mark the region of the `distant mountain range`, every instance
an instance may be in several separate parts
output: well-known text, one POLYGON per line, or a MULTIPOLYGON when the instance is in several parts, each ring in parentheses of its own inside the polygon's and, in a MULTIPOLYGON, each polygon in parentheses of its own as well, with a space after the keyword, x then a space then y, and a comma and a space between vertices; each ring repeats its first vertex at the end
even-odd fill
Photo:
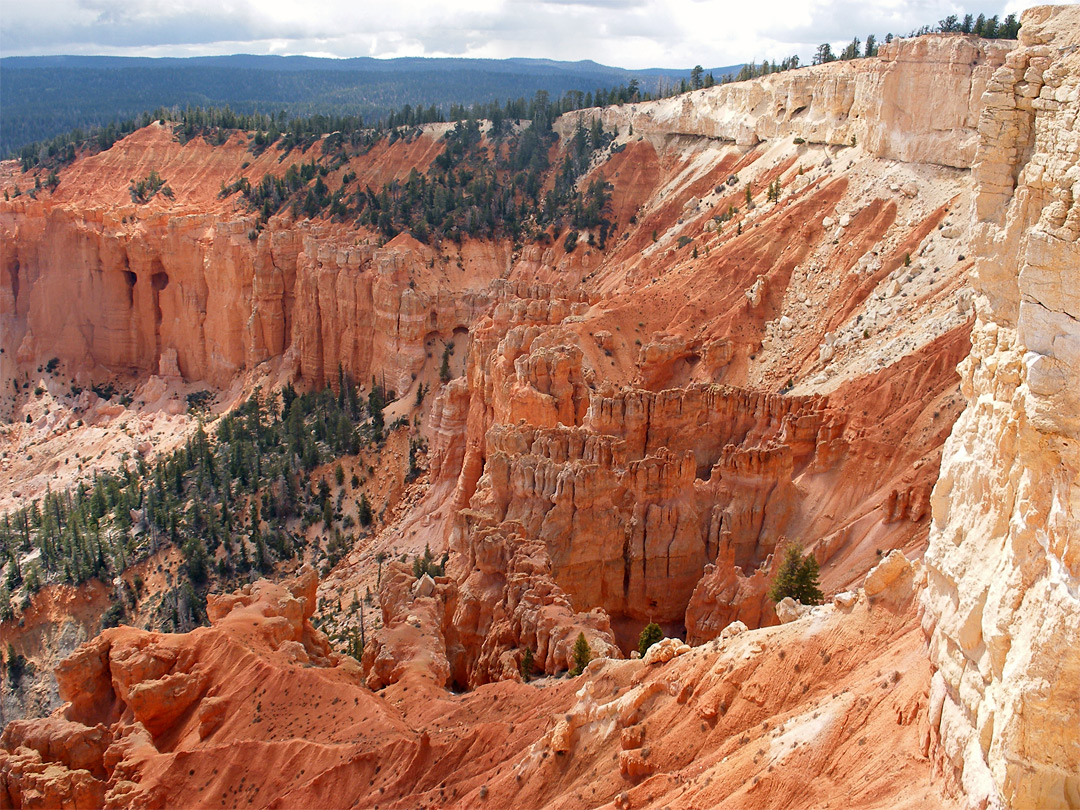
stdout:
MULTIPOLYGON (((543 88, 556 97, 570 90, 589 92, 621 86, 636 77, 643 91, 655 92, 689 77, 691 68, 627 70, 590 61, 566 62, 539 59, 375 58, 330 59, 301 56, 236 55, 181 58, 87 56, 6 57, 0 60, 0 155, 9 155, 24 145, 77 128, 100 126, 164 106, 229 106, 237 112, 286 112, 289 116, 313 114, 359 114, 374 121, 405 105, 448 107, 531 96, 543 88)), ((742 65, 708 68, 718 82, 722 76, 739 71, 742 65)))

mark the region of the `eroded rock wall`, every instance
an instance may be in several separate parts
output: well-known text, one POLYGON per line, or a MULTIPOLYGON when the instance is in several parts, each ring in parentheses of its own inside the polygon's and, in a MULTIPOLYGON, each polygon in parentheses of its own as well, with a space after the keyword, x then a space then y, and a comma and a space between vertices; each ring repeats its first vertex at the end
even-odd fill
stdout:
MULTIPOLYGON (((842 145, 861 142, 875 157, 967 168, 974 158, 981 97, 993 70, 1002 63, 1013 43, 968 37, 930 35, 881 45, 879 57, 848 62, 839 70, 832 64, 767 76, 758 81, 719 86, 672 99, 605 109, 602 116, 605 126, 633 127, 634 132, 667 137, 676 134, 702 135, 731 141, 747 146, 778 137, 800 137, 809 142, 842 145)), ((564 117, 566 132, 577 122, 574 115, 564 117)), ((583 117, 595 115, 595 111, 585 111, 583 117)))
POLYGON ((440 284, 432 250, 405 236, 381 247, 334 227, 276 220, 258 233, 251 217, 143 212, 133 207, 112 211, 78 209, 49 202, 16 203, 0 214, 2 282, 10 298, 0 325, 4 341, 25 365, 58 357, 68 368, 82 369, 91 375, 173 373, 223 387, 262 361, 285 357, 305 384, 319 386, 337 379, 339 368, 365 382, 377 370, 388 388, 406 391, 428 358, 433 338, 451 341, 455 330, 466 330, 489 302, 483 291, 489 277, 499 276, 509 257, 500 245, 472 246, 489 275, 472 286, 440 284))
POLYGON ((1038 7, 1023 14, 1020 44, 989 82, 979 123, 980 141, 974 168, 978 307, 970 357, 961 364, 962 388, 968 404, 945 445, 940 478, 933 495, 933 519, 926 561, 929 577, 924 603, 934 674, 930 714, 937 766, 974 807, 1080 807, 1080 484, 1080 241, 1080 135, 1076 128, 1080 80, 1080 7, 1038 7))

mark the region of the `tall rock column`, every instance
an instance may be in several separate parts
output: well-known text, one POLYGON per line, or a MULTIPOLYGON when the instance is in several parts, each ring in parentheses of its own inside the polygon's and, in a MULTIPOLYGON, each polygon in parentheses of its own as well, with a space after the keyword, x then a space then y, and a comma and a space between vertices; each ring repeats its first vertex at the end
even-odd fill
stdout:
POLYGON ((976 286, 980 295, 970 357, 961 364, 962 388, 968 403, 945 446, 939 481, 934 491, 924 610, 934 674, 930 710, 932 752, 939 768, 973 807, 1080 807, 1080 379, 1080 129, 1077 125, 1080 77, 1080 6, 1034 8, 1024 14, 1019 46, 994 75, 984 95, 974 173, 977 190, 975 205, 976 286))

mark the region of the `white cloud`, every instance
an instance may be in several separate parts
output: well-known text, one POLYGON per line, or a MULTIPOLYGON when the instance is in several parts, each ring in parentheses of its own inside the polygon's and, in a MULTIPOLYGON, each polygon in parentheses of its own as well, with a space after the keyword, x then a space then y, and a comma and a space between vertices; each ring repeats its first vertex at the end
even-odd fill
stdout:
MULTIPOLYGON (((755 3, 708 0, 464 0, 460 2, 363 2, 340 0, 299 3, 294 0, 47 0, 43 2, 6 3, 0 37, 1 54, 97 53, 152 56, 239 53, 311 54, 340 56, 466 56, 500 58, 515 56, 573 60, 586 59, 631 68, 654 67, 717 66, 799 53, 805 60, 819 42, 843 43, 853 36, 900 34, 966 10, 960 3, 933 0, 764 0, 755 3)), ((1016 0, 991 0, 976 10, 992 14, 1019 10, 1016 0)))

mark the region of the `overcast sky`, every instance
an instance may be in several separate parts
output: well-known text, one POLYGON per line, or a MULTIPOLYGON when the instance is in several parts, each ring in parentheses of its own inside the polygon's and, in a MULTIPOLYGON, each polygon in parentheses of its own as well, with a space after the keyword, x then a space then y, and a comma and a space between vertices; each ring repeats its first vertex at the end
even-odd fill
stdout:
POLYGON ((978 7, 930 0, 560 0, 309 0, 5 0, 0 18, 0 55, 93 54, 153 56, 183 56, 240 53, 386 57, 407 56, 533 57, 566 60, 588 59, 625 68, 715 66, 782 58, 795 52, 807 60, 819 42, 842 43, 854 36, 902 34, 955 13, 1008 14, 1035 4, 1013 0, 988 0, 978 7))

